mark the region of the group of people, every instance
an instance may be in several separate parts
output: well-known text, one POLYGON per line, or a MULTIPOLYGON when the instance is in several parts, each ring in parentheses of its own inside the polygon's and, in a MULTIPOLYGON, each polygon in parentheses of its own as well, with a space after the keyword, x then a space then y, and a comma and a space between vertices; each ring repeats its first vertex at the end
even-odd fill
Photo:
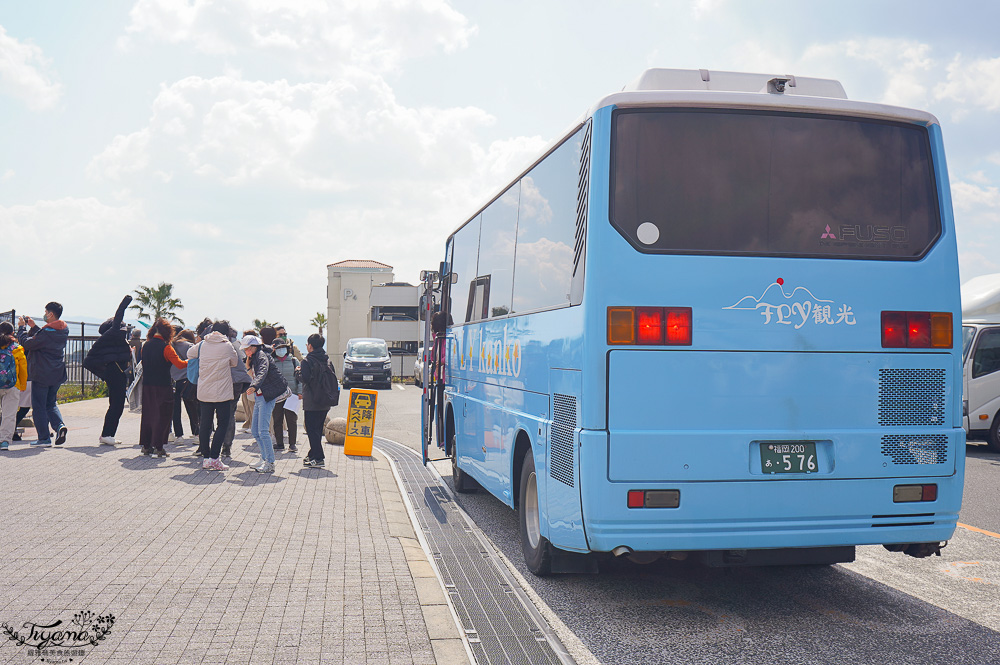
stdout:
MULTIPOLYGON (((244 331, 241 340, 227 321, 204 319, 192 332, 161 318, 152 322, 144 341, 135 339, 122 321, 132 296, 125 296, 113 317, 99 326, 100 335, 84 359, 84 367, 107 383, 109 404, 99 441, 102 445, 117 445, 116 435, 130 386, 141 394, 140 445, 143 456, 169 457, 164 447, 172 435, 183 438, 182 407, 186 410, 193 435, 198 439, 204 469, 225 471, 235 435, 237 406, 242 399, 250 431, 259 447, 260 461, 252 468, 261 473, 274 472, 275 449, 284 449, 283 427, 287 428, 289 450, 296 453, 297 411, 301 401, 310 448, 303 464, 308 467, 324 467, 323 427, 329 409, 336 404, 339 387, 332 363, 324 350, 325 340, 320 334, 309 335, 305 358, 280 325, 244 331), (271 442, 272 423, 277 442, 271 442)), ((0 323, 0 449, 6 449, 25 410, 17 410, 25 392, 30 392, 38 437, 33 446, 51 446, 50 425, 55 433, 55 446, 65 443, 67 430, 55 401, 59 385, 66 380, 64 353, 68 332, 59 303, 46 305, 46 326, 38 327, 30 318, 19 320, 17 337, 10 323, 0 323)))

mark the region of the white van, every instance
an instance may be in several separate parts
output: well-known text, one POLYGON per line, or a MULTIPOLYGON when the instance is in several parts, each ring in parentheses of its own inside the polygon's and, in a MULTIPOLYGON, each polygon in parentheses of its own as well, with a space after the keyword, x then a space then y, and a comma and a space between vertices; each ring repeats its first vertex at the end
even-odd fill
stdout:
POLYGON ((970 440, 985 440, 992 451, 1000 452, 1000 273, 974 278, 962 286, 963 332, 963 425, 970 440))

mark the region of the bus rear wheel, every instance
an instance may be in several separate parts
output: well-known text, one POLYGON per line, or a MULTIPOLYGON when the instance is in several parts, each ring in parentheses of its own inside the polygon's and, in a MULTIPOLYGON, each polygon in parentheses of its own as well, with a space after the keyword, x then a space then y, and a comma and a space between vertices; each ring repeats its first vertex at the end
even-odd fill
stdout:
POLYGON ((452 432, 449 438, 449 444, 452 469, 453 482, 455 491, 463 494, 477 492, 478 484, 471 476, 459 468, 457 461, 457 456, 456 435, 452 432))
POLYGON ((520 538, 523 555, 528 569, 537 576, 545 576, 551 574, 553 547, 545 537, 541 535, 537 476, 532 452, 529 450, 525 456, 522 465, 518 512, 519 512, 520 538))
POLYGON ((995 416, 987 435, 987 445, 990 450, 996 452, 1000 452, 1000 412, 995 416))

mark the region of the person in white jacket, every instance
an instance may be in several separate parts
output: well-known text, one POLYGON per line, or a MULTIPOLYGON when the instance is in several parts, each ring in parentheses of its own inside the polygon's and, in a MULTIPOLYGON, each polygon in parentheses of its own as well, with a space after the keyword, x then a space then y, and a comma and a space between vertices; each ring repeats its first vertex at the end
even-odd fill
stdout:
POLYGON ((233 390, 232 368, 237 366, 239 359, 235 350, 229 339, 229 323, 218 321, 212 325, 212 331, 188 351, 188 359, 198 358, 197 396, 201 405, 200 449, 205 456, 202 468, 223 471, 228 470, 228 466, 222 463, 220 456, 232 410, 233 390), (217 425, 209 447, 209 438, 214 415, 217 419, 217 425))

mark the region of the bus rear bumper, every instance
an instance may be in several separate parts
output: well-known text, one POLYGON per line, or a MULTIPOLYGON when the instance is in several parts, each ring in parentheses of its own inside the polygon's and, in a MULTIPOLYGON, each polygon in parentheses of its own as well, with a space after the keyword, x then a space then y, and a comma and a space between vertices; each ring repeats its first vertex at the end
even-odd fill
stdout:
POLYGON ((954 477, 893 479, 748 481, 669 483, 609 483, 605 477, 596 482, 604 487, 598 493, 584 480, 583 504, 584 526, 590 550, 608 552, 623 546, 635 551, 675 551, 760 549, 920 543, 950 540, 956 528, 962 492, 954 477), (680 500, 677 508, 628 508, 628 490, 679 490, 680 500), (939 499, 927 502, 893 503, 893 488, 896 484, 937 484, 939 499))

